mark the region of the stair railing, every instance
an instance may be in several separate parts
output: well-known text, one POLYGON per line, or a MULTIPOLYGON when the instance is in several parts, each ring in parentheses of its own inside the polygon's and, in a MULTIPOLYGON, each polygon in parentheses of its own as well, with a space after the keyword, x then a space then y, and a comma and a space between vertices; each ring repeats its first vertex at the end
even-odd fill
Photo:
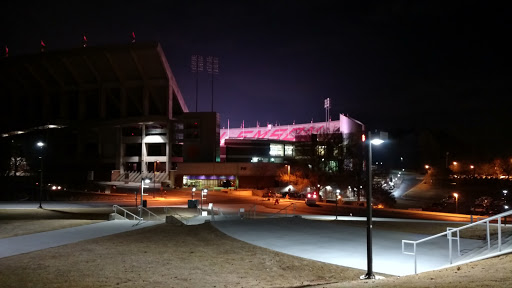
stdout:
POLYGON ((127 216, 127 215, 131 215, 129 216, 133 217, 133 220, 137 220, 141 221, 144 219, 140 217, 117 205, 113 205, 113 207, 114 213, 115 213, 122 216, 126 219, 128 219, 127 216), (121 214, 117 212, 118 209, 125 213, 123 214, 121 214))
POLYGON ((405 254, 414 255, 414 273, 417 274, 417 245, 420 243, 425 242, 432 239, 446 235, 449 241, 449 262, 451 265, 453 261, 452 254, 452 240, 457 239, 458 243, 458 254, 460 257, 460 242, 459 231, 474 226, 484 223, 488 224, 487 225, 487 235, 488 249, 490 249, 490 243, 489 222, 497 219, 498 225, 498 252, 501 252, 501 218, 507 216, 512 215, 512 210, 475 222, 458 228, 447 228, 447 232, 440 233, 417 241, 407 240, 402 240, 402 253, 405 254), (406 242, 408 244, 412 244, 413 248, 412 251, 406 251, 405 246, 406 242), (455 238, 452 235, 453 231, 457 233, 457 237, 455 238))
POLYGON ((151 216, 152 216, 157 219, 156 220, 160 221, 164 221, 166 220, 162 218, 156 214, 144 207, 139 206, 139 209, 143 209, 140 211, 142 211, 141 215, 145 214, 144 213, 144 211, 146 211, 148 215, 148 219, 146 220, 151 221, 151 216))
POLYGON ((273 217, 277 217, 283 211, 285 212, 285 216, 288 217, 288 210, 290 207, 293 208, 293 213, 290 215, 294 216, 295 215, 296 205, 295 203, 291 203, 291 204, 281 209, 275 213, 270 216, 273 217))

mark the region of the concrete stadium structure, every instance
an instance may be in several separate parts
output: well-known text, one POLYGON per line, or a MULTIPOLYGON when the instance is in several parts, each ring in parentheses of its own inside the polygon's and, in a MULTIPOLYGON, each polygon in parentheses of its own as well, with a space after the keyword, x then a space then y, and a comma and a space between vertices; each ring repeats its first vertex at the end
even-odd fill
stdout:
POLYGON ((62 51, 45 51, 38 54, 0 58, 0 92, 3 96, 1 135, 5 146, 17 143, 28 157, 39 152, 34 152, 35 141, 41 140, 45 143, 45 158, 53 160, 44 167, 49 173, 89 175, 96 174, 95 178, 107 178, 112 171, 136 171, 143 174, 154 171, 162 171, 164 175, 175 166, 175 162, 183 160, 179 154, 173 152, 178 144, 175 140, 175 123, 188 110, 165 56, 159 43, 131 43, 127 45, 117 45, 101 47, 83 47, 62 51))

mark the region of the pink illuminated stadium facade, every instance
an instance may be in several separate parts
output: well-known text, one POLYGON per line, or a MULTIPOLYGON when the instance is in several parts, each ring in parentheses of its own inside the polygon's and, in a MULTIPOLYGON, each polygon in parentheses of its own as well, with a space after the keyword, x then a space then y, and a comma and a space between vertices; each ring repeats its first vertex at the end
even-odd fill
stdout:
POLYGON ((340 133, 344 134, 351 133, 362 133, 364 129, 364 125, 360 122, 341 113, 338 120, 326 122, 321 122, 302 124, 276 126, 270 125, 262 127, 236 128, 220 129, 220 145, 224 146, 225 139, 261 139, 287 141, 295 141, 295 136, 300 135, 305 135, 331 133, 340 133))

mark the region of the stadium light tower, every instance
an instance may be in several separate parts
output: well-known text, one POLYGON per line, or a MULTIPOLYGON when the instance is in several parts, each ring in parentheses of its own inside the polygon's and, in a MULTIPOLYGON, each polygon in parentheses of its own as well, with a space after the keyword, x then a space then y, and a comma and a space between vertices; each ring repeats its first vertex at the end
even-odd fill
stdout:
MULTIPOLYGON (((330 100, 330 98, 328 98, 324 100, 324 107, 326 110, 326 125, 329 125, 329 111, 331 107, 330 100)), ((328 126, 327 128, 329 128, 328 126)))
POLYGON ((192 55, 191 62, 191 66, 192 72, 196 74, 196 95, 195 112, 198 112, 198 86, 199 72, 202 72, 203 70, 203 57, 200 55, 192 55))
POLYGON ((212 113, 214 111, 213 106, 214 100, 213 94, 214 96, 214 75, 218 75, 219 71, 219 62, 217 57, 209 56, 207 58, 207 70, 209 74, 211 74, 211 100, 211 111, 212 113))

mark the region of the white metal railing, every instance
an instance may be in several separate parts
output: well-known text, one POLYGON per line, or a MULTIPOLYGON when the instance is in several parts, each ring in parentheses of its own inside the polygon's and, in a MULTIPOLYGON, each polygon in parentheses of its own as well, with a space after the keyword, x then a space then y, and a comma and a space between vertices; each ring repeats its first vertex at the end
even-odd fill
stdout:
POLYGON ((270 216, 273 217, 277 217, 283 211, 285 212, 285 216, 288 217, 288 210, 290 207, 293 208, 293 213, 290 215, 294 216, 295 215, 296 205, 295 203, 291 203, 291 204, 281 209, 275 213, 270 216))
POLYGON ((251 218, 256 218, 256 207, 258 206, 254 205, 250 208, 249 209, 247 213, 248 216, 246 217, 251 218))
POLYGON ((451 265, 453 261, 452 254, 452 242, 453 238, 451 233, 456 232, 458 236, 456 237, 458 245, 457 250, 460 257, 460 242, 459 231, 474 226, 484 223, 487 225, 486 237, 488 245, 489 250, 491 246, 490 243, 490 232, 489 225, 490 221, 497 220, 498 224, 498 251, 501 252, 501 218, 512 215, 512 210, 493 216, 489 217, 479 221, 457 228, 447 228, 447 232, 440 233, 417 241, 407 240, 402 240, 402 253, 405 254, 414 255, 414 273, 417 274, 417 244, 431 240, 435 238, 440 237, 446 235, 449 241, 449 262, 451 265), (413 245, 413 251, 405 251, 405 245, 407 243, 413 245))
POLYGON ((166 206, 165 208, 164 206, 164 212, 165 214, 169 214, 172 216, 173 216, 183 223, 186 223, 184 224, 188 225, 188 218, 180 214, 174 210, 170 207, 166 206))
POLYGON ((147 212, 148 216, 148 221, 151 221, 151 215, 159 221, 165 221, 165 219, 163 219, 159 216, 146 208, 141 206, 139 206, 139 208, 142 212, 141 211, 141 215, 142 217, 143 215, 145 210, 147 212))
POLYGON ((144 219, 140 217, 117 205, 113 205, 113 207, 114 213, 118 214, 122 216, 126 219, 128 219, 127 216, 127 214, 134 218, 133 219, 133 220, 137 220, 141 221, 144 219), (121 214, 117 212, 117 208, 118 209, 124 212, 124 215, 121 214))

